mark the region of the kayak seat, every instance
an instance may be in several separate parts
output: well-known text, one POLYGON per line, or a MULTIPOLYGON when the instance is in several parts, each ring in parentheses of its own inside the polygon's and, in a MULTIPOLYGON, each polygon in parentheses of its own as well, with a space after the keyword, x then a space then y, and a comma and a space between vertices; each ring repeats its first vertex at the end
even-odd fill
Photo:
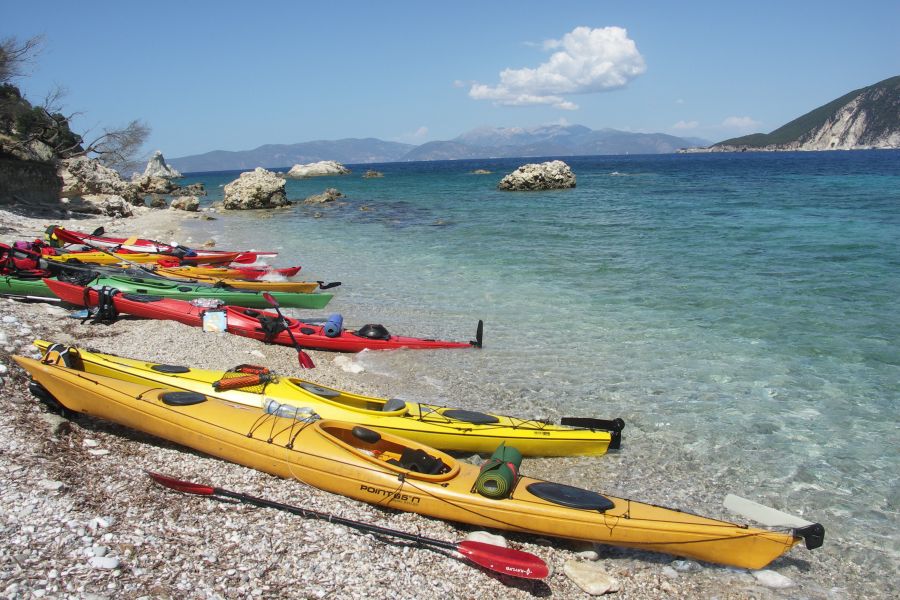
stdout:
POLYGON ((207 400, 206 396, 200 393, 187 391, 180 392, 176 391, 174 392, 168 392, 160 395, 160 398, 164 404, 175 406, 187 406, 201 403, 207 400))
POLYGON ((402 399, 396 398, 392 398, 385 402, 382 408, 382 412, 392 412, 401 410, 406 408, 406 403, 402 399))
POLYGON ((411 471, 426 474, 434 475, 449 471, 449 468, 438 458, 434 457, 419 449, 404 448, 399 461, 395 459, 387 461, 389 463, 411 471))
POLYGON ((161 373, 176 374, 186 373, 190 372, 190 368, 183 366, 162 364, 152 365, 151 370, 153 370, 161 373))
POLYGON ((568 485, 544 481, 530 484, 526 488, 528 492, 537 497, 552 503, 577 509, 594 510, 601 512, 614 508, 614 502, 598 493, 568 485))
POLYGON ((352 435, 356 438, 369 444, 374 444, 381 440, 381 435, 377 432, 361 426, 355 426, 351 431, 352 435))
POLYGON ((494 416, 479 412, 460 409, 453 409, 443 411, 442 415, 449 418, 474 424, 491 424, 496 423, 500 420, 494 416))
MULTIPOLYGON (((265 340, 270 341, 282 331, 287 329, 285 322, 285 320, 279 317, 270 317, 258 313, 255 317, 260 324, 259 330, 261 330, 265 335, 265 340)), ((250 314, 245 312, 245 314, 250 314)))
POLYGON ((261 313, 260 312, 253 309, 246 309, 245 311, 244 309, 244 314, 250 317, 257 318, 259 317, 261 313))
POLYGON ((303 382, 296 385, 301 388, 318 396, 329 399, 340 397, 340 392, 339 392, 321 387, 315 385, 307 382, 303 382))

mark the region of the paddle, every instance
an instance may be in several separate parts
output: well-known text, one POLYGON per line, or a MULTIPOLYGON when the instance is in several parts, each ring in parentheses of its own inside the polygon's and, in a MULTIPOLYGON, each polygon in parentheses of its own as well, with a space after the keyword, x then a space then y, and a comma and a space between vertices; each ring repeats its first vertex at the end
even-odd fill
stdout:
POLYGON ((722 505, 728 509, 747 518, 758 522, 769 527, 792 529, 795 535, 803 538, 807 549, 814 549, 823 545, 825 530, 821 524, 808 521, 802 518, 733 494, 727 494, 722 505))
POLYGON ((468 342, 474 347, 479 348, 483 348, 483 320, 479 320, 476 329, 476 340, 468 342))
POLYGON ((279 304, 275 298, 268 292, 263 292, 264 299, 274 308, 280 319, 284 322, 285 328, 294 346, 298 353, 298 361, 301 367, 305 369, 311 369, 316 367, 310 356, 303 351, 293 334, 287 321, 281 312, 279 304))
POLYGON ((459 552, 463 557, 476 564, 492 571, 515 577, 530 579, 542 579, 550 573, 545 562, 535 555, 519 550, 473 541, 450 542, 392 529, 264 499, 246 494, 180 480, 156 473, 148 472, 149 476, 160 485, 185 493, 221 498, 229 498, 254 506, 279 509, 308 518, 316 518, 326 520, 363 531, 404 539, 427 545, 459 552))

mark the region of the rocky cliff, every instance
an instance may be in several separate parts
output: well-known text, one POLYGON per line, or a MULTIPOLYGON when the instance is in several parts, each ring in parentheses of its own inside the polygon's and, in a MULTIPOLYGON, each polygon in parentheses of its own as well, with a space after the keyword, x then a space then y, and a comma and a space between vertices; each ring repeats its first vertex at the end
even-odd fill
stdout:
POLYGON ((849 93, 794 120, 768 134, 757 134, 726 140, 712 146, 707 150, 728 152, 741 151, 827 150, 878 149, 900 148, 900 75, 849 93))

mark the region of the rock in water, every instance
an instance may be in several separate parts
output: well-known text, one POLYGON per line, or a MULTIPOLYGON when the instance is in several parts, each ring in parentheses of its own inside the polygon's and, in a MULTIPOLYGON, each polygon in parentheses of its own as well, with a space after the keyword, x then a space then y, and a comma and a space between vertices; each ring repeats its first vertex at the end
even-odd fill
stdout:
POLYGON ((173 199, 170 205, 170 209, 182 210, 192 212, 197 212, 199 209, 199 198, 191 196, 181 196, 173 199))
POLYGON ((333 175, 342 175, 351 173, 351 171, 336 161, 320 161, 315 163, 303 164, 295 164, 284 176, 294 178, 302 178, 333 175))
POLYGON ((564 566, 564 572, 577 586, 587 593, 593 595, 601 595, 613 592, 618 592, 620 588, 619 582, 603 571, 599 565, 591 563, 586 563, 574 560, 568 560, 564 566))
POLYGON ((158 177, 167 179, 180 178, 182 174, 167 164, 161 151, 157 150, 150 159, 143 174, 144 177, 158 177))
POLYGON ((563 161, 556 160, 537 164, 533 163, 521 166, 513 172, 504 177, 498 185, 498 190, 525 191, 572 188, 576 186, 576 178, 570 167, 563 161))
POLYGON ((304 204, 317 204, 331 202, 339 198, 344 197, 344 194, 334 188, 328 188, 322 193, 309 196, 304 200, 304 204))
POLYGON ((224 199, 223 208, 231 210, 274 208, 290 205, 285 192, 285 181, 274 173, 258 167, 253 171, 241 173, 240 177, 224 187, 224 199))

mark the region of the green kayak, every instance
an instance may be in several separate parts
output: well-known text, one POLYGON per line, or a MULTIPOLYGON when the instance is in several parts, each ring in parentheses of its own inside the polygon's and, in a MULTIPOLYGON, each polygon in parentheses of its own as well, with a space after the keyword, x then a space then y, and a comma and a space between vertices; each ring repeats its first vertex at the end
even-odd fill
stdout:
MULTIPOLYGON (((127 293, 174 298, 188 301, 200 298, 208 298, 217 299, 229 305, 253 308, 268 308, 270 305, 263 296, 261 291, 247 290, 192 283, 170 282, 162 280, 116 276, 101 276, 89 282, 87 286, 98 288, 105 286, 115 288, 127 293)), ((38 298, 57 299, 42 279, 20 278, 3 275, 0 279, 0 295, 38 298)), ((282 307, 313 309, 324 308, 332 298, 332 293, 304 293, 270 292, 282 307)))

